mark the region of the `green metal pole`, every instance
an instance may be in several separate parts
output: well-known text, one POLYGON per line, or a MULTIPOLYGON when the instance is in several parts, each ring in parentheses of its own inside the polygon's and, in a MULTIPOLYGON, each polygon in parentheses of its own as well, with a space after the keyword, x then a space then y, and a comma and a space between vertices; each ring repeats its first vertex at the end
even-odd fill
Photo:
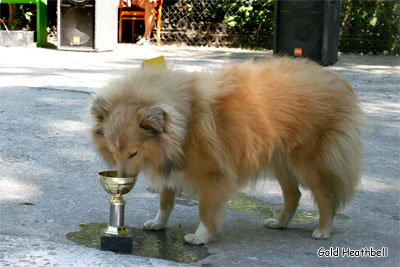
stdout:
POLYGON ((47 41, 47 0, 35 0, 37 1, 36 6, 37 4, 37 46, 40 47, 44 47, 49 45, 47 41))

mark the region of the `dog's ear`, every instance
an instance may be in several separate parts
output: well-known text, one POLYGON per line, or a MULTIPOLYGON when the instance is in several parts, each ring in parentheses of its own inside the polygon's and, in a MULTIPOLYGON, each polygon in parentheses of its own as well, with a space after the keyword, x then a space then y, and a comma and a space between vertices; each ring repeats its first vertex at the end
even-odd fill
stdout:
POLYGON ((160 108, 151 108, 145 112, 140 121, 140 127, 148 131, 150 131, 154 134, 157 135, 163 132, 164 132, 165 120, 165 111, 160 108))
POLYGON ((103 97, 99 96, 93 100, 91 110, 91 114, 96 118, 98 122, 102 122, 108 115, 111 108, 111 106, 103 97))

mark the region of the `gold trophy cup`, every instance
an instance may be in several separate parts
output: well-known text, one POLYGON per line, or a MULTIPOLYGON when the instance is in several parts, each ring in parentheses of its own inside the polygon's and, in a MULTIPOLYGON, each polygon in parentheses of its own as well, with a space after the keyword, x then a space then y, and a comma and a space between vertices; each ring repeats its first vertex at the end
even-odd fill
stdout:
POLYGON ((100 250, 123 251, 128 251, 132 250, 133 242, 133 235, 129 229, 124 225, 125 205, 126 202, 121 195, 128 193, 135 185, 137 177, 118 177, 117 171, 103 171, 98 174, 100 182, 105 191, 113 195, 110 201, 110 214, 109 223, 101 235, 100 250))

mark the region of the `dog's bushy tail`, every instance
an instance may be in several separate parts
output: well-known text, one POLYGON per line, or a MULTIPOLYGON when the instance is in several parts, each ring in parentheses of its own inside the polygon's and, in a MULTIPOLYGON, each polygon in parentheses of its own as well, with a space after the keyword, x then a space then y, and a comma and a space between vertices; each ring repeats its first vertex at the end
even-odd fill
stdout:
POLYGON ((362 167, 362 148, 361 135, 366 123, 365 118, 361 110, 347 120, 346 130, 335 135, 324 155, 324 161, 333 177, 333 183, 331 188, 334 213, 339 209, 345 207, 352 199, 354 195, 356 187, 360 183, 360 179, 362 167))

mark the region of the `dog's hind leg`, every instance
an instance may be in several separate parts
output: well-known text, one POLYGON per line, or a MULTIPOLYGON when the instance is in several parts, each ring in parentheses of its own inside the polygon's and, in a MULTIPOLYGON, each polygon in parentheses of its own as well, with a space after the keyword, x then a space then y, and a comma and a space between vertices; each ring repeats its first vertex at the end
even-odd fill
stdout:
POLYGON ((328 178, 326 177, 322 177, 322 173, 320 177, 315 177, 318 179, 313 179, 313 183, 309 180, 307 184, 313 194, 314 198, 319 210, 319 224, 318 228, 313 231, 312 237, 316 239, 328 239, 332 231, 332 224, 333 220, 336 210, 334 203, 335 203, 335 195, 332 189, 335 186, 331 183, 333 179, 328 179, 322 180, 322 178, 328 178))
POLYGON ((145 229, 156 230, 160 230, 165 228, 171 212, 173 210, 175 198, 176 191, 173 189, 166 187, 164 187, 160 192, 160 208, 154 220, 149 220, 144 223, 144 227, 145 229))
POLYGON ((278 164, 276 162, 272 168, 273 174, 280 184, 284 200, 284 206, 277 219, 272 218, 268 218, 265 222, 265 227, 275 229, 286 228, 291 220, 298 206, 299 200, 301 196, 296 178, 288 168, 286 164, 282 163, 278 164))

